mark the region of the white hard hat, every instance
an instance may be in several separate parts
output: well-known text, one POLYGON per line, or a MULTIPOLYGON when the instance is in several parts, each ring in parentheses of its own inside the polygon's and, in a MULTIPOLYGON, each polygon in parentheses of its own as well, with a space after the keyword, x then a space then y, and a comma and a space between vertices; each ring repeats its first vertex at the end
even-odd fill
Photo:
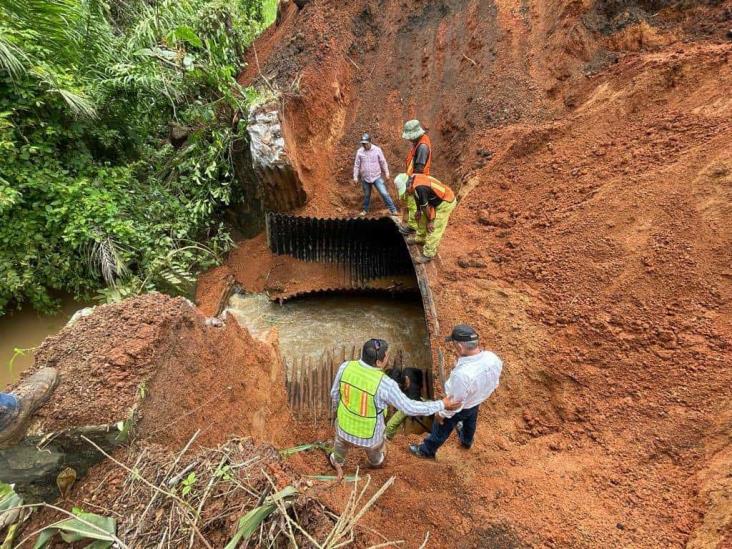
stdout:
POLYGON ((404 173, 400 173, 395 177, 394 181, 398 194, 400 197, 405 194, 408 181, 408 176, 404 173))

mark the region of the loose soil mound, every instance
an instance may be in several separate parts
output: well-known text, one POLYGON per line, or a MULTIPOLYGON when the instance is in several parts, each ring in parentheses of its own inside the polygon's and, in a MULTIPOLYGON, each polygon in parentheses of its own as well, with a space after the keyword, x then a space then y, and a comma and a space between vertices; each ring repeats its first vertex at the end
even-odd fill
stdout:
POLYGON ((74 426, 107 424, 126 418, 129 410, 136 401, 140 384, 149 379, 155 372, 170 343, 170 335, 195 317, 193 309, 182 299, 172 299, 160 294, 150 294, 121 303, 97 307, 92 315, 81 318, 74 324, 63 329, 56 335, 46 339, 35 355, 35 367, 57 367, 61 381, 49 401, 36 415, 37 421, 47 432, 74 426))
POLYGON ((430 130, 434 146, 433 174, 459 189, 460 199, 440 250, 441 260, 428 268, 442 327, 469 321, 506 362, 501 387, 482 410, 476 445, 467 454, 449 443, 436 463, 415 463, 403 449, 390 452, 388 472, 400 475, 400 486, 380 503, 386 525, 418 547, 429 528, 434 546, 672 546, 719 547, 731 545, 728 500, 729 484, 723 471, 729 462, 730 424, 724 412, 732 407, 732 286, 729 266, 732 262, 732 101, 732 50, 726 34, 732 14, 725 2, 615 2, 442 0, 389 2, 312 0, 301 12, 291 6, 279 26, 257 43, 258 63, 251 60, 241 82, 262 82, 261 75, 284 92, 283 125, 288 148, 309 196, 302 214, 351 216, 359 207, 360 189, 347 184, 360 132, 370 131, 397 172, 407 151, 399 131, 404 119, 419 117, 430 130))
POLYGON ((106 424, 126 419, 132 406, 139 402, 139 420, 134 430, 138 436, 177 448, 183 444, 199 429, 197 444, 219 444, 232 435, 254 435, 260 441, 284 443, 290 438, 285 426, 290 417, 285 404, 284 377, 278 353, 271 344, 255 339, 233 319, 227 318, 221 327, 208 325, 204 316, 182 298, 172 298, 159 294, 148 294, 116 304, 99 307, 92 314, 65 328, 57 335, 47 339, 36 355, 36 367, 53 366, 59 370, 60 383, 48 404, 38 411, 33 429, 37 431, 53 431, 75 426, 106 424))

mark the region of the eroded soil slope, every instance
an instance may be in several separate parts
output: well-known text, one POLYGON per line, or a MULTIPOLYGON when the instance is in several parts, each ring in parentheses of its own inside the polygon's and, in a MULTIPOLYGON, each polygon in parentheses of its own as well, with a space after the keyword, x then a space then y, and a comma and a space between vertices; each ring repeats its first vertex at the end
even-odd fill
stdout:
MULTIPOLYGON (((394 444, 384 476, 398 474, 397 488, 381 499, 376 524, 390 537, 418 547, 428 529, 434 546, 566 546, 721 547, 731 545, 729 480, 732 392, 732 48, 726 36, 732 13, 727 2, 626 2, 423 0, 341 2, 314 0, 299 12, 293 5, 283 12, 281 22, 257 43, 258 64, 252 59, 241 80, 278 87, 284 94, 284 124, 288 147, 309 197, 304 214, 351 215, 358 209, 360 191, 349 184, 352 159, 360 132, 370 130, 397 172, 406 150, 399 131, 403 121, 416 115, 429 127, 435 148, 434 174, 459 189, 460 200, 430 275, 443 328, 462 320, 476 325, 487 344, 506 360, 502 386, 482 410, 477 443, 468 454, 449 442, 436 463, 414 462, 405 451, 403 437, 394 444)), ((302 467, 323 467, 303 457, 302 467)))
POLYGON ((108 424, 127 419, 132 407, 137 406, 136 436, 175 449, 181 447, 199 430, 196 444, 213 445, 221 443, 233 436, 253 436, 259 441, 285 445, 290 435, 281 429, 268 428, 268 424, 286 424, 290 418, 285 402, 284 376, 278 352, 270 343, 255 339, 232 318, 225 318, 223 324, 212 326, 200 312, 182 298, 171 298, 162 294, 147 294, 116 304, 97 307, 93 313, 46 340, 35 356, 35 367, 51 366, 58 369, 60 381, 49 402, 36 413, 32 430, 44 433, 71 427, 108 424))

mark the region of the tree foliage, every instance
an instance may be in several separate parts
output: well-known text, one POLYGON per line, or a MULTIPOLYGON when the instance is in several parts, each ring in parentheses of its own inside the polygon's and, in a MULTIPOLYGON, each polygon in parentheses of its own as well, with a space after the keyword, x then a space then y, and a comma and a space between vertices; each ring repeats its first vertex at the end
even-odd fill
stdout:
POLYGON ((54 290, 85 294, 107 285, 106 296, 112 298, 155 288, 171 291, 186 290, 197 270, 211 264, 230 246, 230 237, 221 222, 221 214, 234 198, 231 147, 242 131, 238 115, 254 98, 253 91, 241 88, 235 80, 244 50, 265 24, 261 0, 0 0, 0 193, 0 310, 26 302, 43 311, 52 307, 54 290))

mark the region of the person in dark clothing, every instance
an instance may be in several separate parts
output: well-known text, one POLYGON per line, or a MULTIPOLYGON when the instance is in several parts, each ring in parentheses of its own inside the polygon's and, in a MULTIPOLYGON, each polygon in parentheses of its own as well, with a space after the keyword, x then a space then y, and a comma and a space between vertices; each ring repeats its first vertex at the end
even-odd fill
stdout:
MULTIPOLYGON (((425 373, 423 370, 416 368, 405 368, 401 369, 393 368, 386 373, 396 381, 403 393, 412 400, 420 400, 422 397, 422 390, 424 385, 425 373)), ((392 440, 399 428, 409 416, 398 409, 391 417, 387 423, 386 427, 385 436, 388 440, 392 440)))

